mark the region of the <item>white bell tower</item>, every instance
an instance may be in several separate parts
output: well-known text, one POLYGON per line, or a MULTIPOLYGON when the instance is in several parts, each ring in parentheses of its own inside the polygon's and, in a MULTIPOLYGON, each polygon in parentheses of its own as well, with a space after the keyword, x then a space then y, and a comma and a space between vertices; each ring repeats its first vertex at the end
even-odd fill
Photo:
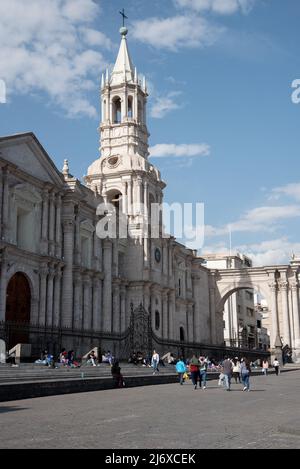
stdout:
POLYGON ((101 103, 102 115, 99 129, 100 135, 100 157, 88 169, 88 174, 85 179, 88 187, 102 195, 105 202, 118 202, 118 206, 129 218, 130 226, 140 227, 142 233, 143 223, 150 213, 149 207, 151 203, 161 203, 163 198, 163 191, 165 184, 161 179, 160 173, 148 160, 148 139, 149 135, 146 124, 147 90, 145 78, 140 80, 136 69, 133 65, 128 49, 126 36, 129 32, 124 25, 120 30, 121 42, 117 58, 112 72, 106 71, 101 80, 101 103))
POLYGON ((133 65, 128 50, 126 36, 128 32, 127 27, 121 27, 120 32, 122 37, 118 56, 113 70, 110 77, 107 69, 106 76, 102 75, 101 86, 102 116, 100 127, 101 144, 100 149, 102 156, 107 157, 127 153, 132 155, 138 154, 147 159, 148 155, 148 133, 146 125, 146 110, 147 96, 146 82, 145 77, 141 82, 138 77, 137 70, 133 65))

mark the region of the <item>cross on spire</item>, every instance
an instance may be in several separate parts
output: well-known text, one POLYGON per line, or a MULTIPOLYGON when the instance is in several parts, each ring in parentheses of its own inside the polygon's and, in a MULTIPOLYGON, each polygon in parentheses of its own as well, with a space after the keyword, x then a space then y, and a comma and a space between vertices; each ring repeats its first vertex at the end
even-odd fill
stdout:
POLYGON ((125 27, 125 19, 129 19, 128 18, 125 14, 125 11, 123 7, 122 11, 119 12, 120 14, 123 18, 123 27, 125 27))

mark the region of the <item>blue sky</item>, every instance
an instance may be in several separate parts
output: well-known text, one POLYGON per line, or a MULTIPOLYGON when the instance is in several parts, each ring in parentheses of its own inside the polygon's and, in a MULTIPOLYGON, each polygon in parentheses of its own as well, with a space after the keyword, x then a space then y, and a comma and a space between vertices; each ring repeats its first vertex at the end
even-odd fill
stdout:
POLYGON ((150 91, 148 117, 148 128, 151 134, 150 145, 157 157, 152 157, 152 162, 159 167, 166 182, 165 202, 204 202, 206 230, 204 251, 226 251, 229 247, 228 230, 231 225, 233 249, 249 254, 257 265, 279 263, 287 263, 292 252, 300 255, 299 225, 300 209, 299 133, 300 127, 300 105, 292 102, 292 81, 300 78, 299 33, 300 4, 297 0, 164 0, 0 0, 0 78, 5 80, 7 87, 7 104, 0 104, 0 134, 4 135, 33 130, 60 170, 65 157, 69 159, 71 172, 81 179, 90 163, 98 157, 99 91, 101 72, 114 63, 119 46, 121 18, 118 12, 124 7, 128 16, 128 44, 133 61, 139 72, 146 75, 150 91))

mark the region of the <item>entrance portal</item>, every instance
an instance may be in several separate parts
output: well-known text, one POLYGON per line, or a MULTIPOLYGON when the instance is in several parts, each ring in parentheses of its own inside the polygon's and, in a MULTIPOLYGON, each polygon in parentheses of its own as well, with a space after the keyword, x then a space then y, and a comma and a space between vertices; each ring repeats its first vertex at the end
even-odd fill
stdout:
POLYGON ((31 291, 29 283, 25 275, 18 271, 10 280, 7 287, 6 304, 6 320, 8 327, 8 347, 9 349, 20 343, 28 343, 29 333, 26 327, 30 322, 31 296, 31 291))

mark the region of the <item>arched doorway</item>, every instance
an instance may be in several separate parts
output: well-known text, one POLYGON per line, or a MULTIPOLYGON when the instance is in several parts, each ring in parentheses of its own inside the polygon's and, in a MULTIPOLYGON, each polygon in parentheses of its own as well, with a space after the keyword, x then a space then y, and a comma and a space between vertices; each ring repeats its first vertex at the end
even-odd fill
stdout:
POLYGON ((6 300, 6 315, 5 319, 8 324, 8 345, 9 349, 16 345, 18 343, 28 343, 29 332, 23 327, 30 323, 31 297, 31 292, 30 285, 26 276, 20 272, 16 272, 10 280, 7 287, 6 300))

